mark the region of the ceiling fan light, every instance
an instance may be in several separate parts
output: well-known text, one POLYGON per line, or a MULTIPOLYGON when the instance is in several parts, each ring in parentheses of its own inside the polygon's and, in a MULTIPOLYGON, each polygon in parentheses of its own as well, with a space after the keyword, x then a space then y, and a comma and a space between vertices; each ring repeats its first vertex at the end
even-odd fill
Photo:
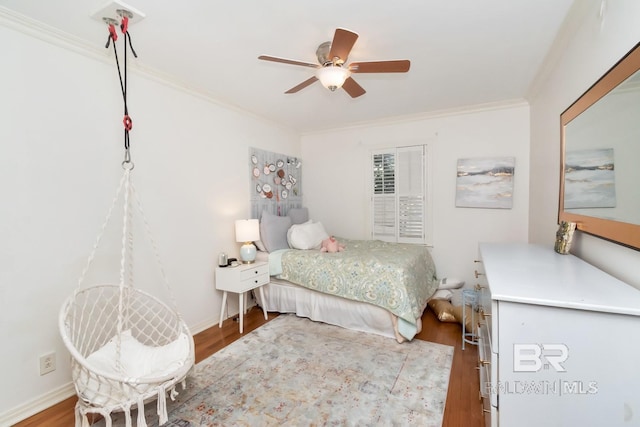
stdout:
POLYGON ((323 86, 332 91, 334 91, 342 86, 347 78, 349 77, 350 73, 348 69, 337 66, 328 66, 317 69, 316 76, 320 81, 323 86))

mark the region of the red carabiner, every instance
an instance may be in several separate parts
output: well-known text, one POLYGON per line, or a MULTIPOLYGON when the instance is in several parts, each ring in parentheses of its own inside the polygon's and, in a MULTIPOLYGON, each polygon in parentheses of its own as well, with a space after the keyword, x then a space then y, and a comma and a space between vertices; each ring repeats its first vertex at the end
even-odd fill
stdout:
POLYGON ((127 16, 123 16, 121 26, 121 30, 123 34, 126 34, 128 30, 128 23, 129 19, 127 16))
POLYGON ((117 32, 113 24, 109 24, 108 27, 110 35, 110 36, 114 42, 116 41, 118 37, 117 32))
POLYGON ((132 120, 129 115, 125 115, 123 119, 123 123, 126 130, 129 131, 132 129, 132 120))

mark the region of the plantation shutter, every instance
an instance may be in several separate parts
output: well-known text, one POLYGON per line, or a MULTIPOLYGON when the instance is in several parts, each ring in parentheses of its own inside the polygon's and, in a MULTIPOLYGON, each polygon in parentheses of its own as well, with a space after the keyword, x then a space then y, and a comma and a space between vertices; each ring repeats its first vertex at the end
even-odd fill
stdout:
POLYGON ((398 204, 398 242, 407 243, 425 243, 425 189, 424 146, 415 146, 413 147, 403 147, 397 149, 398 165, 397 170, 398 192, 397 190, 398 204))
POLYGON ((426 243, 425 223, 426 201, 425 162, 425 146, 410 146, 372 152, 373 181, 372 186, 372 238, 386 241, 422 244, 426 243))
POLYGON ((387 241, 395 241, 396 235, 396 230, 395 163, 395 152, 373 153, 373 195, 372 199, 373 203, 373 234, 374 238, 387 241))

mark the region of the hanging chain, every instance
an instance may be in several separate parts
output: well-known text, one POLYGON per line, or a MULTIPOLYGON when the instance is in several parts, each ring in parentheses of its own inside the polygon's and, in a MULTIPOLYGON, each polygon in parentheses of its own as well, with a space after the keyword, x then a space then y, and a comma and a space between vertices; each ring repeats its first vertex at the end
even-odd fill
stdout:
POLYGON ((115 27, 118 21, 112 20, 107 21, 108 24, 109 34, 105 48, 109 48, 109 44, 113 45, 114 52, 124 104, 124 115, 123 119, 124 131, 124 159, 122 163, 122 168, 130 170, 134 168, 134 164, 131 159, 130 146, 130 132, 132 128, 132 119, 129 115, 127 101, 127 79, 128 75, 127 68, 127 51, 131 50, 132 54, 137 58, 137 54, 133 48, 130 35, 128 31, 129 16, 129 12, 124 10, 117 10, 122 16, 122 20, 120 25, 120 29, 124 37, 124 74, 121 70, 117 50, 116 43, 118 36, 115 27))

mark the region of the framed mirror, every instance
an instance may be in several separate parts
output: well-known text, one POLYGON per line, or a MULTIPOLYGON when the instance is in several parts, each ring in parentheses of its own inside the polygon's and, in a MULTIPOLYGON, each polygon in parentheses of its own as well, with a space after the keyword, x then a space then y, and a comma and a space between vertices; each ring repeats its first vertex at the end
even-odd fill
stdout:
POLYGON ((636 249, 640 249, 640 42, 565 111, 561 115, 561 159, 559 221, 576 222, 577 229, 636 249))

